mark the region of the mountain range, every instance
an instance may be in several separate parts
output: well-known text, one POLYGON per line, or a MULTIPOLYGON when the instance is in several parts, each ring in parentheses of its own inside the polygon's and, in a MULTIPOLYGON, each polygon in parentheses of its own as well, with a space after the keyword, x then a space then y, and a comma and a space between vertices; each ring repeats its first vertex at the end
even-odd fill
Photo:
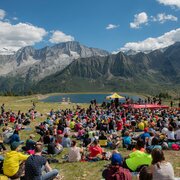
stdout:
POLYGON ((19 76, 24 78, 27 80, 33 80, 37 81, 41 79, 58 71, 62 70, 74 60, 79 58, 83 58, 95 56, 104 56, 110 54, 106 51, 94 48, 89 48, 80 44, 80 43, 74 41, 74 42, 61 43, 51 47, 46 47, 42 49, 37 50, 30 46, 29 46, 22 48, 12 55, 0 55, 0 75, 3 76, 19 76))
POLYGON ((74 92, 107 91, 122 91, 145 92, 151 93, 159 91, 165 91, 180 88, 180 41, 164 49, 157 50, 147 53, 130 51, 127 53, 120 52, 116 54, 111 54, 107 51, 95 48, 90 48, 82 45, 78 42, 72 41, 74 42, 69 42, 61 43, 51 47, 47 47, 37 50, 32 47, 25 47, 13 54, 9 55, 0 55, 0 92, 12 92, 16 94, 26 94, 29 92, 39 93, 60 92, 74 92))

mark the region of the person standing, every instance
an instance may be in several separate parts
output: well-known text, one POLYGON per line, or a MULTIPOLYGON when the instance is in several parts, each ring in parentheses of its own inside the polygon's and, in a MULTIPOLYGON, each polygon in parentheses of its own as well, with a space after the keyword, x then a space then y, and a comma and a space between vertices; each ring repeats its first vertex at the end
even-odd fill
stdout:
POLYGON ((5 107, 4 102, 1 107, 1 115, 3 115, 5 111, 5 107))
POLYGON ((52 169, 49 164, 47 160, 42 156, 42 152, 43 148, 42 144, 37 144, 35 148, 35 154, 29 157, 26 162, 25 165, 25 179, 28 180, 53 180, 58 174, 58 170, 56 169, 52 169), (46 172, 46 173, 42 175, 43 168, 46 172))
POLYGON ((171 109, 173 106, 173 101, 171 101, 170 103, 171 109))

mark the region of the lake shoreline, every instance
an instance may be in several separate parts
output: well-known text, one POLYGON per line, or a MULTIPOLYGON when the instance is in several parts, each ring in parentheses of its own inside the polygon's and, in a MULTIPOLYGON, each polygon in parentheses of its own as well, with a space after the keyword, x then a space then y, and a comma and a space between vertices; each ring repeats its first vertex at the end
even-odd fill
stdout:
MULTIPOLYGON (((37 95, 38 100, 42 100, 51 96, 62 95, 75 94, 79 95, 77 94, 108 94, 110 95, 114 93, 114 92, 71 92, 63 93, 59 92, 58 94, 58 92, 56 93, 40 94, 37 95)), ((123 94, 127 94, 133 96, 137 96, 141 98, 147 98, 145 97, 149 96, 151 95, 143 94, 141 92, 141 94, 134 92, 115 92, 118 93, 119 95, 123 94)))
MULTIPOLYGON (((103 101, 107 101, 106 98, 108 96, 112 94, 112 93, 99 92, 95 93, 96 92, 90 93, 92 92, 88 93, 89 92, 82 93, 78 92, 80 93, 53 93, 42 96, 40 97, 42 98, 38 98, 40 102, 57 103, 57 102, 60 103, 64 102, 69 103, 86 103, 84 104, 90 103, 91 100, 96 99, 97 103, 102 103, 103 101)), ((141 94, 141 95, 137 93, 126 93, 122 92, 117 94, 121 95, 121 96, 125 97, 121 99, 120 98, 120 102, 125 102, 125 98, 128 97, 134 99, 132 100, 136 101, 140 98, 143 99, 146 97, 141 94)))

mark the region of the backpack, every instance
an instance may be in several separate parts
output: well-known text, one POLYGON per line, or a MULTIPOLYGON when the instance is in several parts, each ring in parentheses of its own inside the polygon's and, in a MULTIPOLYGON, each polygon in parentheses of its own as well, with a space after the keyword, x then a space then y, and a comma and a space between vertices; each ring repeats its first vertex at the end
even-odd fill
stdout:
POLYGON ((177 152, 180 148, 180 146, 177 144, 172 144, 172 150, 177 150, 177 152))
POLYGON ((132 180, 132 177, 131 172, 127 169, 123 168, 119 166, 116 166, 110 165, 108 168, 103 171, 102 175, 105 179, 106 180, 132 180))

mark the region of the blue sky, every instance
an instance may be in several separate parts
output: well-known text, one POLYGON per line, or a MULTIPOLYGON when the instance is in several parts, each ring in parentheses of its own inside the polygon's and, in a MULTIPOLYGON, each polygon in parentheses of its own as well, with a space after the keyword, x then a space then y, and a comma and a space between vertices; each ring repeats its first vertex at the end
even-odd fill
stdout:
POLYGON ((131 49, 139 51, 146 51, 164 47, 180 40, 180 25, 179 21, 180 17, 180 0, 99 0, 32 0, 28 1, 20 0, 5 0, 0 2, 0 48, 10 48, 16 50, 21 47, 28 45, 33 45, 37 48, 39 48, 57 43, 71 40, 75 40, 87 46, 101 48, 109 51, 126 50, 131 49))

